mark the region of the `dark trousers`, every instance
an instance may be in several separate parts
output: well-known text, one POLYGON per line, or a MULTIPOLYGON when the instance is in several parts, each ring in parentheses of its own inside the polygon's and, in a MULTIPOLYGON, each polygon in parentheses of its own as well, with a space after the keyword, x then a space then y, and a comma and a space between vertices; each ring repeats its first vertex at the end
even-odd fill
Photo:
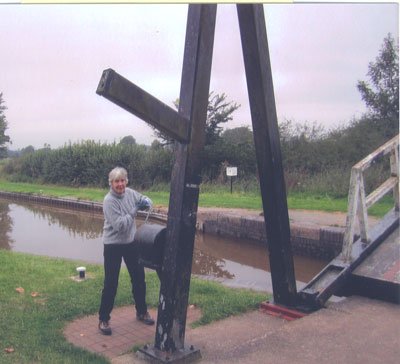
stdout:
POLYGON ((134 244, 130 243, 131 244, 104 244, 104 268, 105 274, 104 287, 102 292, 101 303, 99 311, 99 320, 104 321, 110 321, 110 314, 113 308, 115 297, 117 292, 120 269, 123 258, 131 278, 132 288, 132 292, 136 307, 137 314, 143 314, 147 312, 147 308, 145 300, 146 290, 144 267, 138 261, 138 254, 134 244))

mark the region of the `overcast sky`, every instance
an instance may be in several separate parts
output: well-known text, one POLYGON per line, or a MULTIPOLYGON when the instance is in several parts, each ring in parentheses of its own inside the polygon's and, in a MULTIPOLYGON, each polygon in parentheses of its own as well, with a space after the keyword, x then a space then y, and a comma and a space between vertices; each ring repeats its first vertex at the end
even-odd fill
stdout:
MULTIPOLYGON (((142 121, 95 93, 103 70, 111 68, 170 106, 179 95, 188 5, 99 4, 95 5, 26 5, 0 4, 0 91, 8 108, 5 112, 9 128, 6 133, 13 140, 10 149, 15 150, 31 145, 39 149, 46 143, 55 149, 69 142, 91 139, 103 142, 117 142, 126 135, 133 135, 138 143, 150 145, 154 138, 152 130, 142 121)), ((367 3, 329 4, 264 4, 278 118, 302 123, 306 121, 319 123, 327 128, 345 124, 366 111, 356 86, 358 80, 367 80, 368 63, 375 60, 388 33, 398 40, 398 4, 367 3)), ((234 5, 218 5, 210 91, 225 93, 228 100, 241 104, 228 128, 251 124, 236 8, 234 5)))

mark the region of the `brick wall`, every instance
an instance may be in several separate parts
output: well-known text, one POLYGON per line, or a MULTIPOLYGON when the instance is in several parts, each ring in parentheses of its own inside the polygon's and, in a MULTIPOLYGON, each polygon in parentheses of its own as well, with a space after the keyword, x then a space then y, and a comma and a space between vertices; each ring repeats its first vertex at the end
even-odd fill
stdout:
MULTIPOLYGON (((291 238, 292 250, 294 254, 312 257, 317 259, 330 260, 337 256, 341 251, 344 232, 344 228, 332 227, 308 227, 291 224, 291 238)), ((262 219, 258 219, 235 216, 225 216, 218 214, 215 216, 207 216, 201 222, 199 228, 204 232, 246 239, 255 244, 263 244, 267 243, 265 224, 262 219)))

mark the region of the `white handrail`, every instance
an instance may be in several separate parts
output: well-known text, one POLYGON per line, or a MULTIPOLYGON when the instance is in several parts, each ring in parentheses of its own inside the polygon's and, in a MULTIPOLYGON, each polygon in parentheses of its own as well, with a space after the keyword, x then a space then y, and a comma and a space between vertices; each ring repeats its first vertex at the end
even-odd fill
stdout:
POLYGON ((352 167, 348 199, 348 211, 346 219, 346 227, 343 241, 342 256, 343 260, 352 260, 352 248, 354 232, 354 228, 357 217, 358 218, 360 229, 361 240, 367 244, 370 242, 368 230, 368 208, 374 204, 390 191, 393 190, 395 209, 399 212, 399 134, 352 167), (369 195, 365 197, 364 178, 363 173, 370 167, 375 160, 381 158, 390 153, 390 158, 391 176, 381 185, 369 195))

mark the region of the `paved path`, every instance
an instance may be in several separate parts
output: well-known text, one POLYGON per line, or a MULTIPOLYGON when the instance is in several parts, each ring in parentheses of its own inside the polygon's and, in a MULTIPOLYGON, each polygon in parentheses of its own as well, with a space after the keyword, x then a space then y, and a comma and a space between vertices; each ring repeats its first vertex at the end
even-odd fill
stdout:
MULTIPOLYGON (((105 356, 110 359, 114 358, 123 354, 132 349, 133 347, 150 343, 154 340, 155 334, 155 326, 149 326, 137 321, 135 315, 135 311, 134 306, 130 305, 113 309, 111 316, 113 317, 110 322, 113 332, 112 336, 106 336, 101 334, 98 329, 98 316, 97 314, 84 317, 76 320, 69 324, 64 331, 67 340, 75 345, 105 356)), ((193 306, 188 308, 187 321, 189 323, 193 322, 201 317, 201 311, 193 306)), ((149 309, 150 314, 156 319, 158 313, 153 309, 149 309)))
MULTIPOLYGON (((345 227, 346 223, 346 217, 347 213, 337 212, 330 213, 330 212, 307 210, 289 210, 289 219, 291 224, 301 225, 307 227, 345 227)), ((226 216, 233 215, 233 216, 248 217, 263 220, 262 211, 260 210, 253 210, 237 208, 233 208, 203 207, 199 206, 198 209, 197 220, 201 222, 203 220, 219 214, 226 216)), ((155 206, 154 211, 167 215, 168 211, 168 207, 155 206)), ((379 219, 369 216, 368 219, 369 226, 373 226, 379 219)), ((356 223, 356 229, 358 229, 358 220, 356 223)))
MULTIPOLYGON (((289 321, 257 311, 251 312, 219 321, 193 329, 188 328, 186 334, 186 345, 193 345, 200 350, 202 357, 201 364, 281 364, 299 363, 310 364, 332 363, 355 364, 381 363, 385 364, 398 363, 400 356, 400 306, 384 302, 354 296, 338 302, 329 303, 327 308, 295 321, 289 321)), ((142 345, 154 339, 155 328, 139 324, 133 319, 134 315, 131 306, 114 309, 112 322, 116 325, 112 337, 105 337, 97 332, 97 316, 92 316, 76 321, 68 326, 65 332, 68 340, 80 346, 102 354, 109 358, 113 364, 143 364, 143 360, 136 358, 134 353, 121 354, 136 345, 142 345), (129 341, 127 332, 131 332, 129 341)), ((198 318, 198 309, 189 309, 188 321, 198 318)))
MULTIPOLYGON (((379 301, 354 296, 340 301, 328 301, 328 307, 296 321, 292 322, 260 312, 256 311, 233 317, 194 329, 188 327, 186 333, 186 345, 193 345, 201 350, 202 364, 249 364, 262 363, 285 364, 296 363, 319 364, 324 363, 359 364, 378 363, 391 364, 398 363, 400 356, 400 306, 379 301)), ((114 308, 111 321, 114 331, 111 337, 101 335, 97 329, 98 317, 94 315, 79 319, 67 326, 65 333, 67 340, 76 345, 105 356, 114 364, 143 364, 144 362, 128 351, 135 346, 141 346, 154 340, 155 326, 149 327, 136 321, 133 307, 114 308)), ((346 215, 339 213, 335 214, 295 210, 289 211, 290 221, 315 226, 345 226, 346 215)), ((199 309, 191 307, 188 310, 188 323, 195 321, 202 315, 199 309)), ((251 214, 255 217, 259 216, 260 211, 236 209, 230 209, 229 214, 251 214)), ((212 212, 206 208, 199 208, 199 214, 205 214, 212 212)), ((370 218, 370 224, 374 224, 376 220, 370 218)), ((212 213, 218 213, 217 209, 213 209, 212 213)), ((156 316, 154 309, 151 315, 156 316)))

